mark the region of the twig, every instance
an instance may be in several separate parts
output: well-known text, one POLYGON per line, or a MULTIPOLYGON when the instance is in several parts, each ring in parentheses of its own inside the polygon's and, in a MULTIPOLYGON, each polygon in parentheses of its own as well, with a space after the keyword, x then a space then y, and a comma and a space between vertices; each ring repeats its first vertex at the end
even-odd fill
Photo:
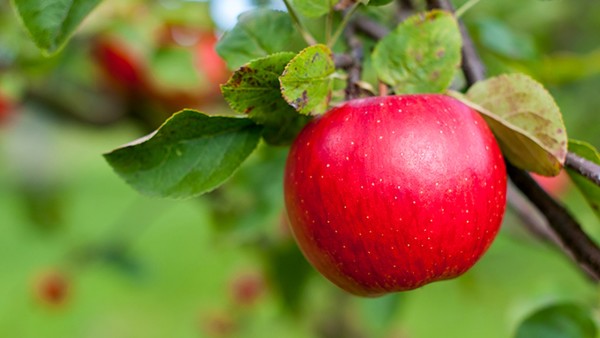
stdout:
POLYGON ((398 23, 404 20, 408 17, 415 11, 415 7, 412 1, 413 0, 397 0, 397 13, 396 17, 398 23))
POLYGON ((284 3, 289 14, 292 20, 308 45, 313 45, 318 44, 316 40, 304 26, 298 16, 294 8, 290 5, 289 0, 284 0, 284 3))
POLYGON ((565 166, 570 168, 574 170, 592 182, 599 186, 600 186, 600 165, 581 157, 574 153, 568 152, 566 157, 565 166))
POLYGON ((510 178, 526 197, 535 205, 537 209, 543 213, 551 228, 557 236, 560 242, 562 249, 572 257, 586 272, 595 282, 600 281, 600 250, 597 245, 593 242, 581 228, 581 227, 568 211, 545 192, 526 172, 515 167, 507 162, 507 171, 510 178))
POLYGON ((375 40, 379 40, 386 36, 389 32, 388 28, 366 17, 362 16, 357 16, 354 21, 354 25, 356 30, 360 31, 375 40))
POLYGON ((480 1, 481 0, 469 0, 456 10, 454 14, 455 14, 456 18, 460 18, 466 12, 480 1))
POLYGON ((415 10, 414 4, 413 4, 412 0, 397 0, 400 9, 406 11, 411 11, 415 10))
POLYGON ((355 62, 352 56, 348 54, 343 54, 335 53, 333 56, 334 63, 336 69, 347 69, 351 67, 355 62))
POLYGON ((345 90, 346 100, 354 99, 360 96, 361 89, 358 84, 360 82, 362 70, 363 50, 363 45, 356 35, 356 29, 353 21, 346 28, 344 32, 344 36, 351 50, 351 55, 354 62, 351 66, 347 68, 348 73, 347 86, 345 90))
MULTIPOLYGON (((462 69, 466 79, 468 86, 470 86, 477 82, 485 79, 485 69, 468 31, 462 21, 459 21, 459 28, 461 33, 463 46, 462 51, 462 69)), ((450 12, 454 12, 454 8, 450 2, 446 0, 427 0, 427 4, 428 8, 433 9, 435 8, 444 10, 450 12)))
POLYGON ((509 181, 507 187, 507 198, 510 202, 509 207, 521 220, 526 229, 539 240, 543 242, 549 242, 556 245, 560 244, 558 237, 551 231, 545 217, 518 189, 513 183, 509 181))
MULTIPOLYGON (((508 176, 519 189, 536 207, 544 216, 548 222, 550 228, 557 237, 564 252, 574 259, 585 272, 596 282, 600 281, 600 249, 589 237, 569 212, 561 205, 551 197, 530 177, 528 173, 506 162, 508 176)), ((477 82, 485 79, 485 69, 463 24, 461 23, 461 32, 463 39, 463 59, 462 68, 469 86, 477 82)), ((447 0, 427 0, 428 8, 438 8, 453 12, 452 4, 447 0)))
POLYGON ((357 10, 361 3, 362 2, 356 1, 358 2, 354 3, 350 9, 344 11, 344 16, 341 23, 340 24, 337 29, 334 33, 332 37, 328 42, 328 46, 331 48, 334 46, 340 36, 346 29, 351 17, 352 17, 357 10))

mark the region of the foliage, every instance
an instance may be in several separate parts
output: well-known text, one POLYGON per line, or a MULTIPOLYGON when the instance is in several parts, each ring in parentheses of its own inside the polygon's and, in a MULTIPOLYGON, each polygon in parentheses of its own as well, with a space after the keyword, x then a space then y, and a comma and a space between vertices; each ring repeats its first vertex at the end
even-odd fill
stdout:
MULTIPOLYGON (((546 175, 557 175, 564 167, 567 150, 600 165, 598 115, 592 113, 598 103, 598 45, 591 32, 598 30, 599 16, 567 2, 482 2, 462 15, 491 76, 468 89, 460 71, 462 38, 456 18, 443 10, 423 11, 423 2, 416 2, 416 13, 400 6, 401 1, 337 1, 287 0, 288 14, 282 1, 255 1, 255 8, 240 15, 235 25, 217 34, 212 20, 222 15, 209 12, 214 2, 70 1, 0 0, 0 142, 2 153, 0 207, 4 251, 0 263, 7 277, 0 284, 1 312, 0 331, 18 337, 71 337, 88 331, 107 336, 244 336, 329 337, 344 332, 348 336, 485 337, 591 337, 597 335, 593 309, 579 305, 594 302, 597 289, 577 269, 522 230, 522 221, 509 210, 502 234, 483 261, 463 278, 376 300, 350 299, 316 276, 294 244, 282 212, 281 179, 287 148, 304 125, 350 96, 435 92, 451 94, 480 111, 497 137, 507 160, 520 168, 546 175), (248 270, 257 270, 267 291, 256 306, 236 305, 228 288, 231 277, 248 270), (44 280, 41 270, 61 273, 70 284, 65 301, 53 306, 32 290, 44 280), (105 155, 106 162, 129 184, 144 195, 194 199, 172 201, 146 198, 121 184, 98 154, 125 142, 105 155), (356 19, 376 21, 388 33, 380 39, 354 25, 356 19), (523 309, 542 301, 549 305, 525 317, 523 309), (340 63, 343 55, 361 63, 340 63)), ((562 200, 592 237, 600 238, 599 218, 600 188, 569 168, 573 187, 562 200)))

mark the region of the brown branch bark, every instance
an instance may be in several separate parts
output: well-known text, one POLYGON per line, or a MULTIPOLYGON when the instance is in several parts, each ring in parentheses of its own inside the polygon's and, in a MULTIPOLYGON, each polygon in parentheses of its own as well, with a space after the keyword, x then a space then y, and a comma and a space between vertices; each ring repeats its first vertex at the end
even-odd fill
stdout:
POLYGON ((568 152, 566 157, 565 166, 570 168, 574 170, 592 182, 599 186, 600 186, 600 165, 581 157, 574 153, 568 152))
POLYGON ((361 79, 363 54, 363 45, 356 35, 356 30, 355 23, 351 22, 346 28, 344 32, 344 36, 351 50, 351 56, 354 61, 347 69, 348 74, 347 85, 345 91, 346 100, 351 100, 360 96, 361 90, 359 83, 361 79))
POLYGON ((536 207, 545 217, 554 233, 557 237, 563 250, 570 255, 593 280, 600 281, 600 250, 597 246, 581 228, 581 227, 573 217, 566 209, 550 196, 533 180, 528 173, 513 166, 507 162, 507 171, 509 176, 512 181, 519 189, 536 207))
POLYGON ((354 23, 356 30, 360 31, 375 40, 379 40, 386 36, 390 31, 388 28, 368 18, 363 16, 357 15, 354 21, 354 23))

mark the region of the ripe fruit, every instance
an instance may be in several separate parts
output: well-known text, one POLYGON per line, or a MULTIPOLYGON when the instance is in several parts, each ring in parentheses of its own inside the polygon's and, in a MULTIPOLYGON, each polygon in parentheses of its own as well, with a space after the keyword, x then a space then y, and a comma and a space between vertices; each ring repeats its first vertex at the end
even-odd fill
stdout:
POLYGON ((146 69, 141 57, 136 54, 126 43, 121 41, 116 38, 100 37, 95 43, 93 47, 93 55, 101 69, 114 86, 125 92, 130 94, 142 90, 146 87, 148 80, 145 75, 146 69))
POLYGON ((570 183, 569 178, 567 173, 563 169, 558 176, 550 177, 543 176, 533 173, 531 175, 541 187, 545 190, 552 196, 556 198, 563 197, 566 193, 569 187, 570 183))
POLYGON ((12 110, 14 109, 13 104, 8 97, 5 97, 1 92, 0 94, 0 125, 5 124, 3 123, 7 122, 10 117, 12 110))
POLYGON ((214 86, 216 93, 219 89, 219 85, 226 82, 231 74, 228 72, 225 62, 216 52, 215 47, 218 40, 214 33, 210 32, 204 32, 199 36, 199 40, 196 46, 195 57, 195 64, 198 70, 206 79, 210 83, 214 86))
POLYGON ((266 286, 262 276, 258 271, 254 272, 250 272, 239 275, 233 280, 230 286, 230 291, 232 299, 236 305, 245 306, 251 306, 256 304, 265 291, 266 286))
POLYGON ((58 271, 50 271, 39 277, 39 278, 36 284, 36 293, 39 300, 48 305, 57 306, 64 303, 69 293, 69 283, 65 275, 58 271))
POLYGON ((369 98, 350 101, 308 124, 292 145, 287 162, 284 182, 286 206, 294 236, 307 259, 326 277, 343 289, 360 296, 377 296, 390 292, 414 289, 431 282, 456 277, 468 270, 482 255, 490 245, 500 226, 506 204, 506 174, 502 156, 494 137, 479 114, 455 99, 441 95, 409 95, 369 98))

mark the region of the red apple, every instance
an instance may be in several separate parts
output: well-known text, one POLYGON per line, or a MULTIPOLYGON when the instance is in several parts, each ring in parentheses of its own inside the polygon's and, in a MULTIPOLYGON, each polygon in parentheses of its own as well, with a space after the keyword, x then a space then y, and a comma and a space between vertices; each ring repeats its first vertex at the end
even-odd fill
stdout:
POLYGON ((0 125, 1 125, 8 121, 10 117, 11 113, 14 108, 14 105, 9 98, 0 93, 0 125))
POLYGON ((196 46, 195 61, 196 66, 200 73, 204 75, 207 80, 213 85, 218 93, 219 85, 224 83, 229 79, 230 74, 223 59, 218 55, 215 49, 218 40, 213 32, 203 32, 200 36, 196 46))
POLYGON ((556 198, 562 197, 567 191, 569 187, 570 183, 569 177, 565 170, 562 170, 557 176, 551 177, 542 176, 537 174, 533 173, 531 175, 541 187, 545 190, 552 196, 556 198))
POLYGON ((232 282, 230 286, 230 291, 232 299, 236 305, 245 306, 254 306, 264 293, 266 288, 264 279, 259 271, 252 271, 237 276, 232 282))
POLYGON ((36 293, 39 300, 48 305, 58 306, 64 303, 69 293, 69 283, 65 274, 58 271, 49 271, 40 276, 36 284, 36 293))
POLYGON ((376 296, 391 292, 414 289, 431 282, 457 277, 474 265, 491 244, 500 227, 506 205, 506 174, 502 154, 486 123, 477 112, 451 97, 434 94, 379 97, 353 100, 331 110, 307 125, 294 142, 290 150, 285 172, 285 202, 292 230, 302 252, 318 271, 341 288, 359 296, 376 296))
POLYGON ((126 93, 130 93, 142 91, 146 88, 148 80, 145 75, 147 71, 142 57, 134 52, 125 42, 113 37, 100 37, 94 43, 92 54, 100 68, 111 83, 126 93))

